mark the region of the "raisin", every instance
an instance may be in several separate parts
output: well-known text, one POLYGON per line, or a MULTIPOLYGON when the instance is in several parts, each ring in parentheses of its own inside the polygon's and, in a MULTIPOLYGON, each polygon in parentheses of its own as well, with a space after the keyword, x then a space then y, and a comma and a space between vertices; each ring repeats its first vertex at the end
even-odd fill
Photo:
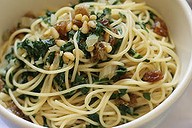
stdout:
POLYGON ((99 22, 105 26, 109 26, 109 20, 104 18, 99 21, 99 22))
POLYGON ((164 21, 161 19, 157 17, 155 19, 155 23, 153 27, 154 32, 161 36, 166 37, 168 36, 168 30, 166 25, 164 21))
POLYGON ((67 32, 66 28, 67 26, 67 22, 65 21, 63 21, 61 22, 57 24, 56 24, 55 28, 58 32, 61 38, 63 39, 67 36, 67 32))
POLYGON ((81 28, 83 23, 81 21, 73 19, 73 24, 77 25, 80 29, 81 28))
POLYGON ((145 73, 143 77, 143 81, 150 82, 156 82, 162 79, 163 79, 163 75, 161 71, 157 70, 155 71, 150 71, 145 73))
POLYGON ((93 51, 93 56, 92 61, 95 62, 101 60, 106 60, 107 59, 105 47, 106 46, 102 45, 104 44, 99 42, 95 44, 95 49, 93 51))

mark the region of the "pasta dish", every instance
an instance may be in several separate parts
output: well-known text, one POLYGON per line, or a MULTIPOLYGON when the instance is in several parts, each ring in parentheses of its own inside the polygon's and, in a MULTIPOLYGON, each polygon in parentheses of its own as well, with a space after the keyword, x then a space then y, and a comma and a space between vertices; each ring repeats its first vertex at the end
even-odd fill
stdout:
POLYGON ((175 51, 175 46, 171 39, 168 29, 160 14, 155 10, 144 3, 139 3, 132 0, 101 0, 97 1, 91 0, 80 0, 79 4, 62 7, 56 11, 46 11, 45 15, 38 17, 32 14, 28 13, 22 17, 17 26, 5 42, 0 51, 0 104, 9 109, 17 115, 36 124, 47 127, 54 128, 109 128, 130 122, 144 115, 152 110, 162 103, 174 90, 178 82, 178 75, 180 67, 179 59, 175 51))

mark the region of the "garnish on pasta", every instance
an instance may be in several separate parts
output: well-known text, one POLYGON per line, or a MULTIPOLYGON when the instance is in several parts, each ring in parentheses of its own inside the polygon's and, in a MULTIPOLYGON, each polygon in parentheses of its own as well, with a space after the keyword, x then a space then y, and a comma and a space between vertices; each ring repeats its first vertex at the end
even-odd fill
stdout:
POLYGON ((178 57, 175 51, 175 45, 171 40, 169 35, 168 28, 160 15, 155 10, 144 3, 139 3, 129 0, 124 1, 118 0, 101 0, 96 2, 92 0, 81 0, 80 3, 74 6, 63 7, 56 11, 47 11, 45 15, 37 17, 29 13, 22 18, 18 26, 8 39, 4 44, 0 52, 0 103, 4 106, 11 110, 17 115, 39 125, 55 128, 59 127, 62 128, 80 127, 91 128, 114 127, 129 122, 138 118, 149 112, 160 104, 172 93, 178 82, 178 74, 180 66, 178 57))

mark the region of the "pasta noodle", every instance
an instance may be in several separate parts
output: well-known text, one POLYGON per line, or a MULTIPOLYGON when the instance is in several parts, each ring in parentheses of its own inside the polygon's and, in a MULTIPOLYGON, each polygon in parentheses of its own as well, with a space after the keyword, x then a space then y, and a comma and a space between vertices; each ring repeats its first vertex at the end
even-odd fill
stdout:
POLYGON ((178 82, 178 75, 180 68, 180 64, 179 59, 175 51, 175 45, 170 39, 167 27, 159 13, 144 3, 138 3, 131 0, 122 1, 118 0, 101 0, 98 2, 83 2, 78 4, 73 7, 63 7, 55 12, 47 11, 45 15, 34 20, 28 27, 22 28, 18 28, 10 37, 3 47, 0 54, 0 87, 1 91, 0 96, 0 104, 10 109, 10 103, 19 110, 16 114, 25 118, 36 124, 53 128, 81 128, 104 127, 108 128, 126 123, 134 120, 149 112, 160 104, 172 93, 178 82))

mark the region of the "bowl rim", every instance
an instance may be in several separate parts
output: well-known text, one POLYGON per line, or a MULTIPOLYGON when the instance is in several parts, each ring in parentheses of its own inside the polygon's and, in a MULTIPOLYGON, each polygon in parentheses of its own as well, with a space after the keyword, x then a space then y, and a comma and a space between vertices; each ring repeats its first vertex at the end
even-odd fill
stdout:
MULTIPOLYGON (((143 116, 128 123, 114 127, 115 128, 123 128, 127 127, 131 128, 134 127, 139 127, 143 125, 143 124, 152 120, 162 114, 166 110, 182 95, 184 91, 188 86, 192 78, 192 50, 191 52, 189 66, 187 71, 183 78, 179 84, 179 85, 181 84, 183 86, 178 86, 168 98, 166 99, 159 105, 154 109, 143 116)), ((35 124, 17 116, 7 109, 0 104, 0 116, 9 120, 11 120, 16 124, 21 124, 24 126, 34 128, 45 128, 45 127, 35 124)), ((186 0, 177 0, 178 4, 179 4, 186 15, 187 17, 187 21, 192 21, 192 11, 189 5, 186 0)), ((192 22, 189 27, 191 32, 190 34, 192 35, 192 22)))

